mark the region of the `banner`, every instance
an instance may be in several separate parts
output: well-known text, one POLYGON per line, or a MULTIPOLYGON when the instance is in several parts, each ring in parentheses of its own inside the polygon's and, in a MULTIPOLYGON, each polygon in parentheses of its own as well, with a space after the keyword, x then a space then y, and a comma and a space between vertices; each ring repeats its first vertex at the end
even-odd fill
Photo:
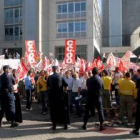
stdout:
POLYGON ((29 41, 25 41, 26 47, 26 52, 28 57, 28 61, 27 65, 35 65, 36 63, 36 57, 37 59, 36 54, 35 41, 33 40, 27 40, 29 41))
POLYGON ((75 63, 76 47, 76 40, 66 40, 65 43, 65 64, 74 65, 75 63))
POLYGON ((28 70, 23 61, 22 61, 20 65, 19 65, 17 69, 18 75, 19 80, 22 80, 24 77, 25 79, 25 77, 27 74, 28 70))
POLYGON ((17 69, 20 63, 20 59, 3 59, 5 60, 0 60, 0 67, 2 67, 6 65, 8 65, 13 69, 17 69))

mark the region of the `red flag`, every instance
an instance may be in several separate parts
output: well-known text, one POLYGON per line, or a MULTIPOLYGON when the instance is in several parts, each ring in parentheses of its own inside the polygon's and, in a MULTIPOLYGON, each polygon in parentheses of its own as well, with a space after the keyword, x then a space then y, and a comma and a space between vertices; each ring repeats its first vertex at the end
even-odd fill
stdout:
POLYGON ((120 60, 119 67, 119 71, 124 72, 126 69, 124 66, 123 62, 121 61, 123 60, 120 60))
POLYGON ((89 62, 86 63, 86 67, 85 71, 90 71, 92 68, 92 64, 89 62))
POLYGON ((97 67, 96 62, 96 60, 93 60, 92 65, 92 69, 95 67, 97 67))
POLYGON ((100 61, 100 57, 98 57, 96 61, 97 68, 100 70, 103 70, 104 68, 104 67, 101 60, 100 61))
POLYGON ((23 61, 22 61, 20 65, 18 66, 17 70, 19 78, 19 80, 22 80, 27 74, 28 70, 23 61))
POLYGON ((26 42, 25 40, 26 47, 26 51, 28 58, 28 65, 35 65, 37 62, 36 57, 37 59, 36 54, 35 41, 33 40, 27 40, 26 42))
POLYGON ((74 65, 75 64, 75 60, 76 48, 76 40, 65 40, 65 63, 70 65, 74 65))
POLYGON ((86 60, 82 59, 81 58, 80 67, 79 73, 82 75, 84 74, 85 70, 85 61, 86 60))
POLYGON ((47 66, 47 59, 48 58, 44 57, 43 62, 43 67, 42 65, 43 68, 41 69, 45 70, 47 66))

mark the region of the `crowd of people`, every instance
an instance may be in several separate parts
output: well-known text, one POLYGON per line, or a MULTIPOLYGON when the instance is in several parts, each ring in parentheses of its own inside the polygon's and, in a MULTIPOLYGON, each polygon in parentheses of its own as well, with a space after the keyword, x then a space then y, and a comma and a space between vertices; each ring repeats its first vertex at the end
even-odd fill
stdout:
POLYGON ((26 110, 28 111, 33 110, 32 105, 32 101, 35 100, 42 105, 42 115, 46 115, 47 111, 49 110, 53 128, 55 130, 58 123, 64 125, 64 129, 68 129, 68 125, 70 124, 70 115, 74 113, 78 119, 83 116, 83 125, 82 127, 85 131, 87 128, 87 124, 89 117, 96 115, 96 109, 99 118, 100 126, 100 131, 105 129, 104 125, 105 117, 111 115, 111 111, 115 108, 119 112, 118 123, 122 124, 124 120, 124 116, 126 115, 127 121, 127 126, 134 126, 133 133, 139 136, 140 118, 140 68, 135 73, 132 68, 129 71, 122 73, 119 71, 118 67, 112 72, 106 70, 100 71, 96 67, 91 71, 83 73, 79 73, 75 71, 71 70, 64 72, 56 66, 52 66, 52 73, 43 70, 39 72, 34 70, 28 71, 27 75, 23 81, 18 81, 18 75, 16 70, 12 70, 11 74, 11 68, 8 66, 3 66, 3 73, 0 79, 0 91, 1 95, 0 98, 1 103, 0 120, 0 127, 2 124, 2 119, 5 112, 6 116, 6 119, 11 122, 11 127, 19 126, 17 122, 22 122, 22 114, 20 102, 20 97, 26 97, 26 110), (112 101, 114 94, 116 103, 113 107, 112 101), (135 124, 133 124, 133 116, 135 113, 135 124), (137 103, 136 107, 136 111, 134 111, 134 104, 137 103), (23 91, 23 89, 25 89, 25 95, 23 91))

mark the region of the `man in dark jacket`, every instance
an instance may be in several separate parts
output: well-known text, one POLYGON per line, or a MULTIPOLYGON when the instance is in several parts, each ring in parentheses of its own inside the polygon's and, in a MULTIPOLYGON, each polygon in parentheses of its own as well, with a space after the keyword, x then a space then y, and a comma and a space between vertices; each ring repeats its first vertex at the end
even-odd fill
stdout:
POLYGON ((11 127, 19 126, 17 125, 19 124, 15 123, 15 99, 13 91, 13 85, 15 84, 15 80, 13 76, 10 73, 10 67, 7 65, 3 67, 3 69, 4 73, 1 76, 1 109, 2 109, 0 117, 0 124, 1 126, 2 119, 4 115, 5 112, 6 116, 6 117, 8 121, 11 121, 11 127))
POLYGON ((66 82, 63 77, 59 74, 58 73, 58 67, 56 66, 54 66, 52 67, 53 71, 54 74, 49 77, 48 80, 48 87, 50 91, 49 95, 50 109, 50 113, 51 119, 53 126, 53 130, 57 129, 56 128, 56 125, 57 123, 62 124, 64 125, 64 129, 67 129, 67 124, 69 124, 69 116, 68 99, 67 88, 68 86, 66 82))
POLYGON ((139 135, 140 121, 140 69, 138 69, 137 72, 138 78, 136 84, 137 92, 138 90, 137 97, 137 105, 136 116, 135 127, 133 131, 131 132, 137 135, 139 135))
POLYGON ((103 83, 101 79, 98 75, 98 68, 94 67, 96 68, 93 68, 92 72, 93 76, 87 80, 88 95, 87 100, 86 108, 85 112, 84 121, 83 129, 87 130, 86 129, 86 128, 89 116, 90 116, 89 114, 90 112, 93 117, 95 114, 95 107, 96 107, 98 112, 100 124, 100 131, 104 130, 103 124, 104 120, 103 108, 102 103, 102 97, 103 83))

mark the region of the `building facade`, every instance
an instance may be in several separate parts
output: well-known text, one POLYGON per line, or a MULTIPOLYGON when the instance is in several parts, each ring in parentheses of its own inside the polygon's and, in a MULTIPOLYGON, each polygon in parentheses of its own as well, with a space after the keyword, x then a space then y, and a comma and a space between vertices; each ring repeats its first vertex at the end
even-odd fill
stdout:
POLYGON ((103 0, 102 7, 103 24, 102 25, 102 47, 106 47, 101 49, 103 50, 102 51, 110 52, 110 50, 114 52, 114 54, 117 50, 119 53, 121 49, 122 52, 120 53, 125 53, 128 49, 132 51, 133 51, 139 47, 138 38, 139 40, 139 34, 140 20, 139 16, 140 10, 140 0, 134 0, 136 1, 128 0, 103 0), (112 47, 111 49, 107 47, 112 47))
POLYGON ((35 40, 37 49, 41 51, 47 56, 50 52, 54 53, 56 58, 59 60, 63 60, 64 56, 65 40, 68 39, 75 39, 77 44, 76 55, 80 57, 84 58, 91 61, 94 57, 100 53, 101 39, 101 15, 99 7, 100 7, 98 0, 67 0, 69 1, 63 0, 0 0, 0 15, 1 19, 3 19, 0 23, 0 28, 3 32, 0 32, 0 53, 2 53, 5 48, 9 48, 11 51, 16 49, 24 54, 25 50, 25 40, 35 40))

